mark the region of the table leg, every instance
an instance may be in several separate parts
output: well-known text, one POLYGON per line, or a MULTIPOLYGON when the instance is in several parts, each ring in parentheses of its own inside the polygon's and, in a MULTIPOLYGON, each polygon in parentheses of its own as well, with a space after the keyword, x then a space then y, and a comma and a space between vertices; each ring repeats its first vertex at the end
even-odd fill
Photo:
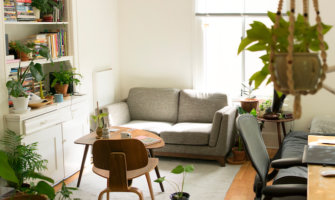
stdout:
POLYGON ((281 123, 282 127, 284 136, 285 138, 286 134, 285 122, 283 122, 281 123))
POLYGON ((282 142, 281 141, 281 133, 280 126, 280 122, 275 123, 277 124, 277 128, 278 140, 279 147, 280 147, 282 142))
POLYGON ((86 159, 88 150, 89 149, 89 145, 87 144, 86 143, 83 156, 80 170, 78 179, 77 186, 78 188, 80 185, 80 184, 83 172, 86 159))
MULTIPOLYGON (((157 178, 160 178, 161 177, 160 174, 158 166, 156 166, 155 169, 156 174, 157 178)), ((164 188, 163 183, 159 183, 160 185, 161 191, 164 192, 165 191, 164 188)), ((152 157, 153 157, 154 153, 153 155, 153 150, 151 149, 149 149, 149 156, 152 157)))

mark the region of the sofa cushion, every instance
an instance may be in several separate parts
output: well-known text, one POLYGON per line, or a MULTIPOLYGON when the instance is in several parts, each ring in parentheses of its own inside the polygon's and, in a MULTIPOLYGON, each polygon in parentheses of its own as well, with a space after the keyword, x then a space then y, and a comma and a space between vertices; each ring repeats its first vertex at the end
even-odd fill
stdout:
POLYGON ((164 131, 162 131, 159 136, 163 139, 165 143, 170 144, 174 144, 195 145, 208 145, 210 133, 212 128, 212 124, 210 123, 178 123, 174 125, 169 129, 164 131))
POLYGON ((168 122, 147 121, 140 120, 134 120, 120 126, 125 127, 136 129, 142 129, 148 131, 149 131, 158 135, 163 131, 171 128, 173 124, 168 122))
POLYGON ((194 122, 211 123, 213 119, 215 112, 220 109, 227 105, 227 96, 222 93, 213 93, 201 92, 193 90, 182 90, 180 93, 179 107, 178 116, 178 122, 194 122))
POLYGON ((157 121, 176 122, 177 118, 178 100, 180 90, 176 89, 147 88, 133 88, 129 91, 129 95, 127 101, 130 113, 131 120, 138 120, 157 121))

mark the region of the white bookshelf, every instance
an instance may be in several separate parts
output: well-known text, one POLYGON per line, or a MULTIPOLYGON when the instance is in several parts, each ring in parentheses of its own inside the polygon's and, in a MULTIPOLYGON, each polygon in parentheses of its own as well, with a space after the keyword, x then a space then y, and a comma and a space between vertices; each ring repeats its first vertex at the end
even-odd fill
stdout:
POLYGON ((67 25, 70 23, 68 22, 4 22, 5 25, 67 25))

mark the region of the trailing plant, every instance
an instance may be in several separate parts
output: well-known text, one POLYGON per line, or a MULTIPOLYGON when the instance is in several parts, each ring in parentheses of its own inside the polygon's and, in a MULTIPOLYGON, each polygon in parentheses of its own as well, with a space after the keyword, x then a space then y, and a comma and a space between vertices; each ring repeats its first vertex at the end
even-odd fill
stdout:
POLYGON ((182 180, 181 185, 179 185, 175 182, 171 180, 167 180, 165 176, 163 177, 157 178, 159 179, 154 180, 154 182, 161 183, 165 181, 166 181, 174 188, 177 193, 175 197, 177 199, 182 199, 183 192, 184 190, 184 186, 185 180, 187 173, 190 173, 194 171, 194 166, 192 165, 187 165, 185 166, 179 165, 170 171, 172 172, 170 173, 177 174, 182 174, 182 180))
POLYGON ((101 113, 97 115, 92 115, 92 118, 99 128, 103 128, 103 120, 102 122, 103 117, 107 116, 109 114, 105 113, 101 113))
MULTIPOLYGON (((271 48, 273 48, 276 53, 282 53, 287 52, 289 31, 288 28, 290 23, 281 16, 279 23, 279 27, 274 31, 274 26, 268 27, 260 21, 254 21, 251 25, 250 23, 251 28, 247 31, 247 35, 241 42, 238 49, 238 54, 245 50, 253 52, 260 51, 265 51, 265 54, 260 57, 263 63, 262 69, 256 72, 250 77, 249 82, 250 86, 254 82, 256 89, 260 86, 262 82, 266 80, 268 85, 271 81, 269 77, 269 72, 268 68, 271 48), (276 36, 277 40, 276 43, 273 42, 272 37, 276 36)), ((307 21, 306 23, 303 16, 299 14, 296 19, 294 27, 294 52, 308 52, 312 51, 316 52, 320 50, 319 44, 320 42, 318 38, 317 25, 311 26, 307 21)), ((325 34, 330 30, 332 26, 324 24, 322 24, 322 33, 325 34)), ((275 23, 276 14, 268 11, 268 16, 273 23, 275 23)), ((325 43, 326 49, 329 47, 325 41, 325 43)))
POLYGON ((24 80, 25 80, 27 76, 29 71, 30 71, 34 79, 38 82, 42 81, 44 78, 43 70, 42 69, 42 65, 39 63, 34 63, 38 56, 39 55, 47 59, 47 61, 50 57, 49 50, 48 48, 44 46, 40 46, 40 48, 34 48, 37 46, 33 43, 30 43, 24 44, 19 41, 16 41, 11 43, 11 48, 15 49, 15 51, 23 52, 24 53, 28 54, 32 54, 32 59, 29 64, 28 67, 24 68, 21 67, 21 62, 20 60, 16 78, 17 79, 14 79, 7 81, 6 86, 8 90, 9 95, 13 97, 26 97, 28 96, 26 92, 23 87, 24 80))
POLYGON ((52 81, 51 87, 54 87, 57 83, 61 85, 66 84, 73 83, 77 85, 80 83, 80 80, 74 76, 77 76, 82 77, 82 75, 78 73, 75 73, 76 68, 73 68, 68 70, 64 70, 64 67, 62 63, 61 63, 60 67, 60 71, 58 72, 53 72, 53 77, 54 75, 53 83, 52 81))

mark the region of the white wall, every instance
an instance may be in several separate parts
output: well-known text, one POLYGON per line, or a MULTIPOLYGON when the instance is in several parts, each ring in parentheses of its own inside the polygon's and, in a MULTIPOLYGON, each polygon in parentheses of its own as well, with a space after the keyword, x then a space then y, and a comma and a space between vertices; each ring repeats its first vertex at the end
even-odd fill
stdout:
MULTIPOLYGON (((302 96, 302 116, 300 120, 296 120, 294 130, 306 130, 309 128, 311 121, 314 116, 323 115, 331 115, 335 116, 335 95, 334 95, 323 89, 314 95, 302 96)), ((331 0, 324 0, 319 2, 320 12, 322 21, 327 24, 332 25, 333 27, 330 32, 326 33, 325 40, 329 44, 329 48, 327 52, 328 56, 328 65, 331 66, 335 65, 335 20, 334 13, 328 9, 335 7, 335 2, 331 0)), ((327 75, 325 83, 335 88, 335 73, 327 75)), ((311 1, 309 5, 310 13, 310 19, 313 25, 315 22, 315 12, 311 1)))
POLYGON ((106 85, 105 90, 114 90, 115 98, 110 100, 111 102, 116 101, 119 97, 119 75, 118 52, 118 10, 117 6, 118 2, 117 0, 101 0, 93 2, 90 0, 77 0, 76 13, 77 11, 77 31, 78 49, 74 49, 78 54, 78 63, 80 72, 83 76, 82 84, 80 87, 80 92, 88 94, 90 110, 92 112, 97 102, 93 102, 93 82, 92 80, 94 71, 103 69, 110 66, 113 70, 113 85, 106 85))
POLYGON ((119 0, 119 32, 120 46, 119 51, 120 55, 121 81, 121 95, 123 98, 127 97, 128 92, 131 87, 164 87, 187 88, 192 88, 192 38, 193 8, 193 0, 119 0))

